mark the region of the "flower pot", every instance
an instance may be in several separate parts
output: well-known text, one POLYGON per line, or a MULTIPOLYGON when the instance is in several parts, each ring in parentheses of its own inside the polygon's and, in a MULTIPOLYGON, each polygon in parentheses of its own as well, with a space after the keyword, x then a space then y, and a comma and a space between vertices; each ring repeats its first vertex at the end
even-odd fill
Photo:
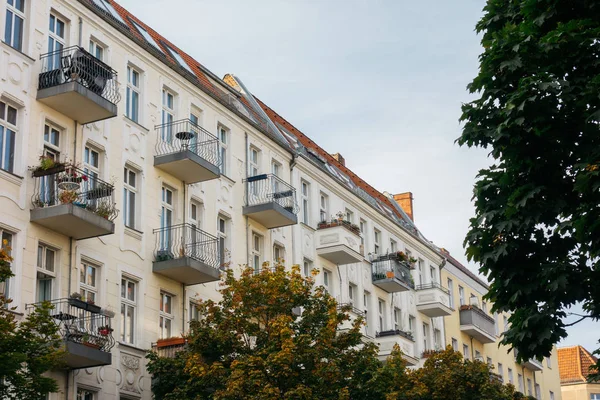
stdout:
POLYGON ((386 278, 389 279, 393 279, 395 276, 394 272, 392 271, 386 271, 386 278))
POLYGON ((86 346, 91 348, 100 349, 100 345, 95 343, 87 342, 83 342, 82 344, 86 346))
POLYGON ((87 310, 88 303, 80 299, 73 298, 69 298, 68 301, 69 305, 85 310, 87 310))
POLYGON ((93 313, 100 313, 101 309, 101 307, 97 305, 89 303, 85 303, 87 304, 87 310, 93 313))
POLYGON ((46 169, 37 169, 32 172, 32 176, 35 177, 39 177, 57 174, 57 173, 62 172, 66 169, 64 165, 59 165, 54 167, 46 169))
POLYGON ((167 347, 171 346, 184 345, 186 341, 185 338, 175 337, 173 338, 159 339, 157 342, 156 347, 158 348, 167 347))

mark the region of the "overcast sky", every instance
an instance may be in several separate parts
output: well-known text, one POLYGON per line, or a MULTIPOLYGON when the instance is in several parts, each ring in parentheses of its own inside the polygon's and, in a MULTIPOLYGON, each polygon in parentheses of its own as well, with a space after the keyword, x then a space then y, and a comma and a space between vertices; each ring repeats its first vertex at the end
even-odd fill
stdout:
MULTIPOLYGON (((428 239, 449 250, 454 257, 466 263, 462 245, 473 210, 471 199, 473 181, 478 170, 487 165, 486 152, 479 149, 460 148, 453 142, 460 134, 460 105, 471 98, 464 87, 477 75, 480 44, 473 28, 481 14, 484 1, 406 0, 256 0, 117 0, 120 4, 219 76, 229 73, 237 75, 252 92, 330 153, 340 152, 345 158, 347 166, 380 191, 395 193, 410 191, 414 194, 415 222, 428 239)), ((581 344, 591 350, 596 348, 600 324, 579 324, 569 331, 569 337, 561 345, 581 344)))

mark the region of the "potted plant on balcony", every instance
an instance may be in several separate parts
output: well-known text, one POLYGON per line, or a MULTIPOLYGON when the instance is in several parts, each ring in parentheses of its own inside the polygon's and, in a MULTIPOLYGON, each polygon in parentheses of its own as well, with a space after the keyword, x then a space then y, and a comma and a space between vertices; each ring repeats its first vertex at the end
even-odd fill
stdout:
POLYGON ((101 307, 95 304, 94 300, 90 299, 87 299, 86 304, 87 302, 87 310, 93 313, 100 313, 101 311, 101 307))
POLYGON ((71 294, 69 299, 68 300, 69 305, 85 310, 87 309, 87 303, 82 299, 82 295, 77 292, 75 292, 71 294))
POLYGON ((91 348, 100 349, 101 345, 97 343, 96 338, 92 335, 85 333, 82 338, 82 344, 86 346, 91 348))
POLYGON ((113 332, 113 328, 107 325, 103 325, 105 326, 100 326, 98 329, 98 333, 103 336, 107 336, 111 334, 113 332))
POLYGON ((51 157, 46 155, 39 156, 39 165, 28 168, 32 171, 32 177, 39 177, 56 174, 65 170, 66 163, 55 160, 51 157))
POLYGON ((115 204, 107 201, 103 201, 95 205, 88 206, 88 209, 98 215, 108 220, 112 220, 117 215, 118 211, 115 204))
POLYGON ((59 194, 59 200, 62 204, 66 204, 73 203, 77 200, 78 196, 78 195, 77 191, 73 190, 61 190, 59 194))
POLYGON ((107 309, 103 309, 102 312, 103 315, 109 318, 111 318, 115 317, 115 312, 113 310, 107 309))

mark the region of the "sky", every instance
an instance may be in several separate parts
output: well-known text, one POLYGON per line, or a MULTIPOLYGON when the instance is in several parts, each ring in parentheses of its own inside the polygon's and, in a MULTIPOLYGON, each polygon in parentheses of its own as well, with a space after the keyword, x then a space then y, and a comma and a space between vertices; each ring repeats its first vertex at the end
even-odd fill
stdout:
MULTIPOLYGON (((477 266, 467 263, 462 244, 474 211, 471 200, 473 183, 478 170, 490 164, 485 150, 462 148, 453 142, 461 134, 461 104, 472 99, 465 87, 476 76, 481 48, 474 26, 482 14, 483 1, 403 0, 168 0, 143 0, 116 0, 120 4, 220 77, 231 72, 242 80, 249 90, 330 153, 341 153, 350 169, 380 191, 413 193, 415 222, 426 237, 477 272, 477 266)), ((597 348, 600 323, 583 322, 570 329, 569 337, 559 345, 581 344, 590 350, 597 348)))

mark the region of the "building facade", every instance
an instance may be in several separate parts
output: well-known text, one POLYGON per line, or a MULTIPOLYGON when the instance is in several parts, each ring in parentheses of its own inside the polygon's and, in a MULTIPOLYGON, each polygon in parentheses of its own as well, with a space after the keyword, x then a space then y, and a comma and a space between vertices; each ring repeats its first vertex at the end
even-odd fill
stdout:
POLYGON ((488 286, 442 248, 442 254, 446 255, 448 261, 442 271, 442 283, 448 288, 450 296, 450 306, 453 310, 453 314, 444 318, 446 336, 445 341, 466 358, 485 362, 494 367, 495 376, 505 383, 512 383, 519 392, 540 400, 553 400, 561 398, 558 361, 555 349, 549 357, 545 357, 542 361, 532 360, 519 364, 516 360, 516 351, 509 351, 507 346, 499 345, 503 332, 509 328, 508 313, 491 313, 492 305, 482 298, 488 291, 488 286))
POLYGON ((600 399, 600 383, 588 383, 587 379, 590 372, 590 366, 597 364, 597 358, 581 346, 571 346, 569 347, 563 347, 558 349, 558 361, 560 373, 560 381, 563 400, 596 400, 600 399))
MULTIPOLYGON (((186 333, 189 321, 199 317, 195 304, 200 299, 217 299, 221 270, 247 265, 258 270, 264 261, 282 260, 288 268, 297 263, 307 276, 314 267, 320 271, 316 281, 341 302, 352 304, 352 315, 365 317, 364 337, 378 343, 382 360, 398 342, 409 365, 419 367, 428 351, 443 348, 454 337, 463 342, 468 339, 444 327, 458 312, 446 283, 450 274, 445 255, 422 235, 413 222, 411 194, 392 195, 377 191, 348 169, 342 156, 326 152, 267 105, 256 98, 236 75, 228 75, 221 79, 112 0, 6 0, 1 11, 0 82, 0 232, 12 248, 14 277, 3 284, 2 291, 14 300, 18 314, 26 314, 36 302, 53 301, 66 348, 68 370, 54 373, 61 391, 48 396, 49 400, 151 399, 151 379, 145 369, 145 353, 150 349, 170 350, 168 339, 186 333)), ((523 376, 539 383, 541 374, 523 376)), ((476 350, 485 355, 490 344, 476 350)))

